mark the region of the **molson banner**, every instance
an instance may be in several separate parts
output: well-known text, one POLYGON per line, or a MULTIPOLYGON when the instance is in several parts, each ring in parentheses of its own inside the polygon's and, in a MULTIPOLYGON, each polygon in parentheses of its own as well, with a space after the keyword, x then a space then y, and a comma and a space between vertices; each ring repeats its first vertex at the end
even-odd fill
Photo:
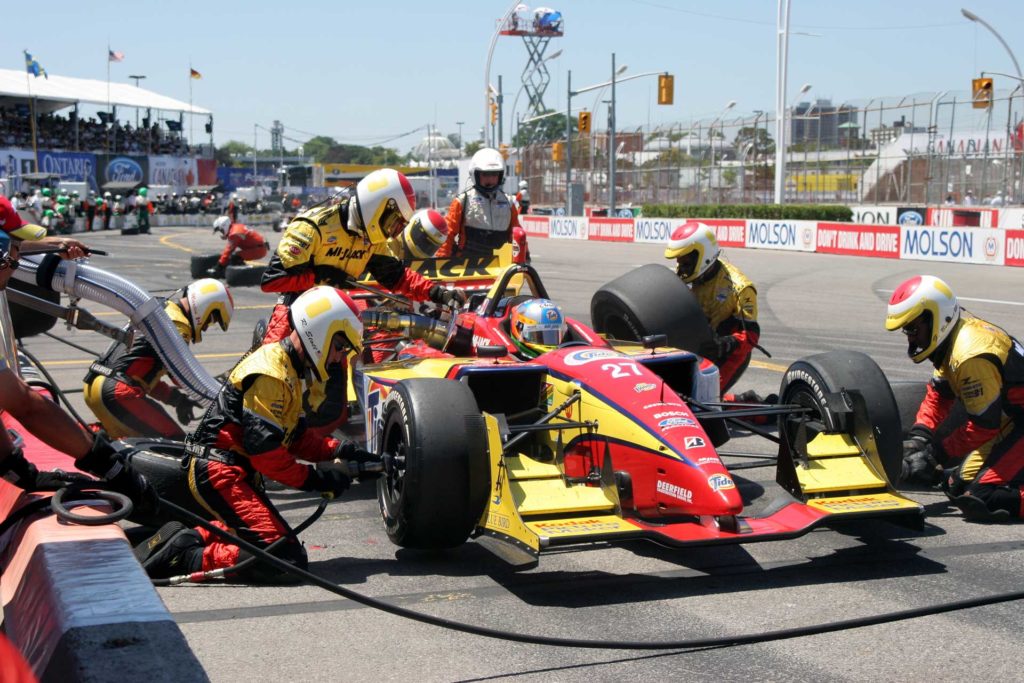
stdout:
POLYGON ((186 188, 200 184, 196 159, 172 156, 149 156, 149 163, 148 184, 153 185, 163 185, 172 186, 176 192, 182 193, 186 188))
POLYGON ((584 217, 571 217, 553 216, 549 218, 549 230, 551 238, 560 239, 577 239, 584 240, 588 239, 588 219, 584 217))
POLYGON ((746 247, 798 251, 815 251, 817 222, 801 220, 791 221, 768 220, 746 220, 746 247))
POLYGON ((140 156, 96 154, 96 180, 100 188, 109 183, 127 183, 144 184, 148 182, 148 156, 140 156))
POLYGON ((1004 231, 996 229, 976 228, 951 228, 908 226, 900 226, 900 258, 918 260, 945 261, 986 264, 1003 264, 1003 256, 1004 231))

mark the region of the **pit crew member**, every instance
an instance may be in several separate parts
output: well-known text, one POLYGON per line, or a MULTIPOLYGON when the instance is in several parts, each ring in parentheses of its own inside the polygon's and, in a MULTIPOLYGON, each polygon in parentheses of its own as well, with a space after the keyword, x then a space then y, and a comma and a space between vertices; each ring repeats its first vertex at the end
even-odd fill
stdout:
POLYGON ((241 265, 246 261, 262 259, 268 252, 268 244, 261 234, 241 223, 232 223, 230 216, 221 216, 213 222, 213 232, 227 242, 221 254, 215 267, 208 272, 209 277, 223 278, 228 264, 241 265))
POLYGON ((501 188, 505 173, 504 159, 496 149, 485 148, 475 152, 469 167, 474 186, 452 199, 446 218, 448 225, 448 236, 445 243, 437 252, 438 257, 489 255, 505 244, 513 241, 513 230, 520 227, 517 211, 512 201, 501 188))
POLYGON ((1000 328, 963 310, 949 285, 937 277, 921 275, 903 282, 889 299, 885 328, 890 331, 901 330, 907 337, 909 357, 917 364, 929 359, 935 369, 905 444, 902 481, 932 484, 939 483, 969 521, 1000 521, 1024 517, 1024 348, 1019 341, 1000 328), (943 438, 936 436, 941 425, 948 418, 955 399, 962 402, 968 418, 943 438))

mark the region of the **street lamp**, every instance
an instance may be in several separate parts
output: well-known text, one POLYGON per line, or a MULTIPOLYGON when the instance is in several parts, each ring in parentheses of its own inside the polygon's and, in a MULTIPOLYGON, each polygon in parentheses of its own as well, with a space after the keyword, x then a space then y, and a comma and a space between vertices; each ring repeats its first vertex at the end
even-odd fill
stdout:
MULTIPOLYGON (((784 189, 787 146, 786 141, 788 133, 787 120, 787 113, 789 108, 785 100, 785 92, 783 88, 780 99, 777 100, 776 133, 776 157, 775 180, 775 204, 784 204, 784 189)), ((812 88, 811 84, 805 83, 798 92, 797 97, 806 93, 812 88)), ((789 0, 779 0, 784 2, 788 4, 789 0)), ((788 31, 788 14, 786 19, 788 31)), ((783 75, 783 82, 786 76, 783 75)))
POLYGON ((462 128, 463 124, 464 126, 464 121, 457 121, 456 124, 458 128, 459 152, 461 157, 463 147, 462 128))
POLYGON ((493 34, 489 46, 485 66, 485 78, 484 82, 485 88, 485 114, 483 119, 485 130, 486 131, 490 113, 490 92, 491 86, 489 77, 493 52, 498 38, 503 28, 507 23, 509 18, 516 10, 520 3, 516 0, 503 15, 496 28, 493 34))
MULTIPOLYGON (((988 23, 972 12, 966 9, 961 9, 962 15, 969 20, 980 24, 990 31, 1002 45, 1009 55, 1017 73, 1017 80, 1024 84, 1024 75, 1016 58, 1009 46, 999 33, 988 23)), ((1018 193, 1018 201, 1024 201, 1024 158, 1022 158, 1021 172, 1022 176, 1018 193)), ((1012 93, 1011 98, 1008 102, 1008 107, 1012 108, 1012 93)), ((1022 97, 1024 97, 1024 91, 1022 91, 1022 97)))
POLYGON ((713 137, 714 125, 719 122, 725 114, 733 108, 736 104, 736 100, 730 100, 725 107, 711 123, 708 128, 709 140, 709 145, 711 153, 711 163, 709 168, 708 191, 709 200, 712 192, 711 179, 713 174, 715 159, 715 154, 713 137))

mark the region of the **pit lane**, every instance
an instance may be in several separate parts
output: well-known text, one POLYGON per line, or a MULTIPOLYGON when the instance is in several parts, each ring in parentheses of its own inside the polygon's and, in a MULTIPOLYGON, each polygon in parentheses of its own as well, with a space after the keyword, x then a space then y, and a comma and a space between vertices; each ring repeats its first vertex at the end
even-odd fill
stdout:
MULTIPOLYGON (((1024 526, 969 525, 947 508, 942 495, 914 494, 929 509, 929 524, 920 535, 881 521, 818 531, 792 541, 703 549, 672 550, 645 543, 567 548, 543 554, 538 568, 517 574, 472 542, 452 552, 426 555, 395 549, 381 530, 373 487, 362 484, 344 496, 303 536, 314 571, 364 593, 444 617, 518 631, 600 639, 676 639, 792 627, 1020 588, 1017 576, 1024 565, 1024 526)), ((606 653, 504 643, 404 621, 307 587, 280 588, 204 585, 159 590, 213 680, 456 680, 513 677, 564 681, 648 677, 732 680, 862 680, 873 675, 895 680, 958 680, 977 677, 1015 678, 1023 659, 1018 643, 1024 620, 1018 603, 776 643, 683 653, 606 653)), ((886 333, 882 326, 886 293, 911 274, 927 272, 947 279, 971 311, 1019 334, 1019 273, 1013 269, 733 249, 728 255, 758 285, 763 344, 775 357, 757 359, 740 384, 765 394, 777 388, 782 368, 799 357, 831 349, 854 348, 872 355, 891 379, 927 379, 929 367, 912 365, 905 357, 902 335, 886 333)), ((635 266, 661 260, 660 246, 534 239, 530 251, 547 288, 569 315, 588 321, 590 296, 596 287, 635 266)), ((158 292, 187 284, 189 251, 216 251, 223 243, 201 228, 156 228, 152 236, 124 237, 114 233, 87 234, 83 240, 113 253, 92 262, 158 292)), ((228 334, 210 330, 196 353, 214 375, 230 367, 248 345, 253 323, 269 312, 274 298, 253 289, 235 289, 236 317, 228 334)), ((90 360, 85 354, 41 336, 27 341, 64 388, 78 388, 90 360)), ((300 522, 316 504, 306 493, 282 492, 272 495, 290 521, 300 522)), ((773 490, 774 468, 742 471, 742 491, 773 490)), ((55 328, 54 332, 99 352, 107 345, 103 337, 55 328)), ((770 453, 769 443, 743 436, 728 444, 736 450, 770 453)), ((71 401, 88 417, 80 394, 71 401)), ((120 315, 108 312, 110 322, 124 322, 120 315)))

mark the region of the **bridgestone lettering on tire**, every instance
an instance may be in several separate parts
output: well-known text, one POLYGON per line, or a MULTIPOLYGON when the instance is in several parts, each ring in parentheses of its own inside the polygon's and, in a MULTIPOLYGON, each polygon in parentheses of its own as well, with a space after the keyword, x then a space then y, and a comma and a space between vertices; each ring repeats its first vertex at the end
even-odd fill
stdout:
POLYGON ((591 302, 591 317, 594 329, 616 339, 639 341, 644 335, 667 334, 669 346, 699 353, 701 347, 713 338, 713 333, 698 303, 689 288, 668 268, 657 264, 648 264, 627 273, 601 287, 594 295, 591 302))
MULTIPOLYGON (((902 435, 899 409, 888 381, 883 372, 873 360, 865 354, 854 351, 833 351, 804 358, 792 364, 784 375, 779 390, 780 402, 784 404, 798 404, 812 409, 811 418, 820 421, 827 431, 851 434, 865 449, 873 442, 890 482, 897 482, 902 462, 902 435), (854 401, 863 400, 863 411, 850 413, 835 412, 828 407, 826 396, 844 389, 854 401)), ((791 417, 780 417, 780 436, 793 436, 791 417)))
POLYGON ((397 383, 383 402, 381 412, 382 418, 378 441, 386 457, 404 459, 404 468, 388 472, 378 480, 378 500, 388 536, 397 545, 408 548, 433 549, 454 547, 462 544, 474 529, 485 507, 490 483, 485 432, 481 427, 482 418, 471 390, 464 384, 444 379, 418 378, 397 383))

